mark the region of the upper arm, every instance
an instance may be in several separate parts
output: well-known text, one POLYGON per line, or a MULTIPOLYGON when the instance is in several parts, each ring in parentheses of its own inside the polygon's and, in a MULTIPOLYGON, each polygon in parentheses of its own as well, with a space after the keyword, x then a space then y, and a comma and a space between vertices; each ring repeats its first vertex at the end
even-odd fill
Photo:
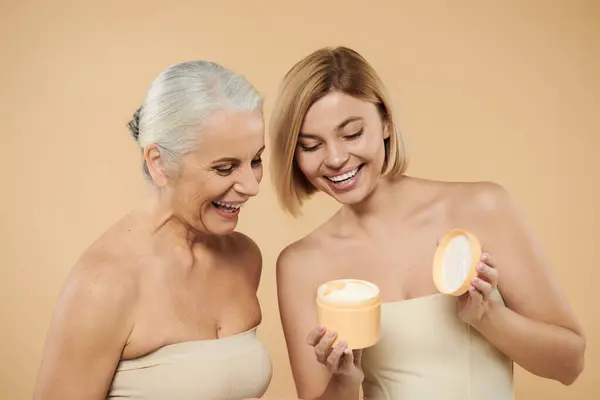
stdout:
POLYGON ((499 274, 498 287, 507 306, 519 314, 536 320, 561 326, 583 336, 582 329, 571 309, 554 275, 548 258, 537 236, 516 204, 507 191, 497 184, 485 183, 478 186, 476 197, 476 206, 481 213, 479 220, 483 251, 489 253, 495 261, 499 274))
POLYGON ((282 251, 277 260, 276 272, 277 278, 277 290, 280 316, 287 347, 290 364, 298 396, 305 399, 318 397, 325 389, 331 377, 331 373, 321 364, 316 359, 314 348, 309 345, 307 341, 308 334, 316 327, 316 308, 314 294, 312 290, 314 277, 310 276, 310 261, 305 254, 298 252, 294 248, 288 247, 282 251))
POLYGON ((114 267, 86 266, 74 269, 67 279, 56 304, 47 335, 35 389, 34 398, 39 400, 54 399, 105 399, 115 370, 131 329, 130 316, 132 294, 121 276, 115 276, 114 267))

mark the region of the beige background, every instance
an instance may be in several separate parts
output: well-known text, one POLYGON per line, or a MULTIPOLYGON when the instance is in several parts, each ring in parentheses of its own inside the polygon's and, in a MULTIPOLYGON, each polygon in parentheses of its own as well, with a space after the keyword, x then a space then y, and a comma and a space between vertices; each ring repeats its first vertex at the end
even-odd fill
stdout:
MULTIPOLYGON (((247 1, 34 1, 16 2, 1 0, 0 5, 0 267, 0 399, 26 399, 30 397, 48 322, 61 283, 76 258, 97 236, 145 195, 137 150, 124 125, 141 102, 149 82, 168 64, 194 58, 209 58, 244 73, 266 95, 268 116, 279 79, 296 60, 322 45, 345 44, 363 53, 381 73, 395 100, 408 141, 412 163, 408 172, 417 176, 451 180, 494 180, 506 186, 521 204, 546 245, 563 286, 588 335, 587 368, 577 383, 569 389, 517 370, 517 399, 592 399, 600 393, 600 321, 598 311, 600 196, 600 106, 600 3, 593 1, 499 1, 495 2, 369 1, 247 1)), ((294 222, 279 211, 267 174, 260 196, 245 209, 239 228, 256 239, 264 254, 264 273, 259 293, 265 317, 260 332, 274 357, 275 373, 269 394, 289 394, 293 387, 277 310, 274 281, 274 261, 280 249, 324 220, 336 206, 323 197, 310 203, 304 218, 294 222)))

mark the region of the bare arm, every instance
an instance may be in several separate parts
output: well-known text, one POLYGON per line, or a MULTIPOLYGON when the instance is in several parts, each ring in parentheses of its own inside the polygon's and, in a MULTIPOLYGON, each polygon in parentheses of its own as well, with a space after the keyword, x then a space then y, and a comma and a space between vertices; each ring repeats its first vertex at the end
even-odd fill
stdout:
POLYGON ((493 302, 484 318, 473 326, 493 344, 525 369, 539 376, 555 380, 567 385, 572 384, 583 370, 586 341, 582 328, 579 324, 552 273, 546 256, 533 232, 507 193, 499 186, 486 183, 478 197, 484 216, 480 218, 483 248, 495 259, 498 272, 498 287, 508 307, 493 302))
POLYGON ((315 350, 306 340, 319 339, 313 334, 309 339, 309 334, 314 333, 316 325, 316 308, 314 296, 311 290, 313 286, 310 275, 306 270, 310 263, 305 254, 299 253, 294 254, 295 249, 287 247, 280 255, 277 262, 277 288, 280 314, 293 376, 299 398, 307 400, 347 400, 358 399, 360 383, 343 375, 332 374, 326 366, 318 362, 315 354, 315 350))
POLYGON ((34 393, 34 400, 46 400, 105 399, 123 348, 126 343, 131 327, 131 307, 132 289, 121 274, 117 274, 114 267, 88 262, 88 265, 78 265, 67 279, 57 302, 47 336, 34 393))

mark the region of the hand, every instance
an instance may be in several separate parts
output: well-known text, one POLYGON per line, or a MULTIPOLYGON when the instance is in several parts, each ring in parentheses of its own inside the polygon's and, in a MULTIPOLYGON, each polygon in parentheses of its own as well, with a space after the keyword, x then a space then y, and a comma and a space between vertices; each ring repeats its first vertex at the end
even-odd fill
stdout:
POLYGON ((477 276, 472 279, 469 289, 466 293, 459 297, 458 304, 459 316, 462 321, 472 325, 482 320, 488 310, 491 301, 490 297, 492 293, 497 286, 498 280, 498 272, 490 255, 483 252, 477 267, 477 276))
POLYGON ((315 348, 315 352, 318 362, 326 366, 331 373, 341 378, 350 380, 355 383, 362 383, 364 376, 361 365, 362 350, 349 350, 345 341, 339 340, 334 347, 331 346, 337 337, 337 332, 333 331, 327 332, 326 328, 322 326, 317 326, 309 335, 307 340, 309 345, 315 348))

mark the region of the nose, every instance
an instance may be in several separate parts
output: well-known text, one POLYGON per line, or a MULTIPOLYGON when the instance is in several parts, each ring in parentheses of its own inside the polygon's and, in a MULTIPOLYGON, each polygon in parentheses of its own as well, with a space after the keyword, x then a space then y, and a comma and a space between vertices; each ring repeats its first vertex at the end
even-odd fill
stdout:
POLYGON ((334 169, 338 169, 342 167, 347 161, 349 157, 349 153, 346 151, 345 147, 341 144, 331 144, 327 146, 327 150, 326 157, 324 161, 325 165, 330 168, 334 169))
POLYGON ((243 171, 243 173, 238 180, 234 186, 234 190, 243 195, 251 197, 256 196, 259 192, 259 181, 255 175, 253 169, 249 168, 243 171))

